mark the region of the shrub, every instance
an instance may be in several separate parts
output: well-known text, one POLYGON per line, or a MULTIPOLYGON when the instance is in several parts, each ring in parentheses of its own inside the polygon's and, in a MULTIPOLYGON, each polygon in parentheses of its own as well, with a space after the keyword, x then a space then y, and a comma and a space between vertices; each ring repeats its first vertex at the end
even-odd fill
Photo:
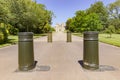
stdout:
POLYGON ((120 29, 116 30, 116 33, 119 34, 120 34, 120 29))
POLYGON ((17 35, 19 31, 17 28, 10 27, 12 28, 9 29, 9 33, 12 35, 17 35))
POLYGON ((6 29, 4 28, 0 28, 0 40, 1 42, 0 43, 4 43, 8 41, 8 33, 6 29))
POLYGON ((0 44, 4 42, 4 36, 2 32, 0 32, 0 44))

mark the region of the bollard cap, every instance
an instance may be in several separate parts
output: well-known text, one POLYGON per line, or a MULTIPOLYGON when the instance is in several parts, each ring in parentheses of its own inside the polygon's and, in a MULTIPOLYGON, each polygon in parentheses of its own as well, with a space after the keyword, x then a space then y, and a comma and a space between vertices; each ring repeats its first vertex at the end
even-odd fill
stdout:
POLYGON ((29 36, 33 35, 33 32, 19 32, 18 35, 21 36, 29 36))
POLYGON ((98 40, 98 33, 100 32, 96 31, 87 31, 85 32, 84 33, 84 40, 98 40))
POLYGON ((67 33, 71 33, 72 32, 68 30, 67 33))
POLYGON ((20 32, 19 34, 18 32, 19 40, 19 41, 23 41, 24 42, 29 41, 33 41, 33 32, 20 32))

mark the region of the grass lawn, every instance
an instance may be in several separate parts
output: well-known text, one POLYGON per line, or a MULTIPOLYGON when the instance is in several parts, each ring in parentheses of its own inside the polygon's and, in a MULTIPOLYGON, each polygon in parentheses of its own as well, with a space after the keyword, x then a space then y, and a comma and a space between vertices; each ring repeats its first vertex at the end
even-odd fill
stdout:
POLYGON ((71 33, 76 36, 83 37, 83 34, 79 33, 71 33))
POLYGON ((120 34, 112 34, 112 35, 111 39, 109 36, 111 35, 107 34, 99 34, 99 40, 102 42, 113 45, 120 47, 120 34))
MULTIPOLYGON (((111 39, 109 34, 99 34, 99 41, 105 43, 109 44, 120 47, 120 34, 112 34, 112 35, 111 39)), ((79 33, 74 33, 72 34, 78 36, 83 37, 83 34, 79 33)))
MULTIPOLYGON (((11 45, 17 44, 18 42, 18 36, 16 35, 9 35, 8 38, 8 42, 4 44, 0 44, 0 48, 11 45)), ((42 36, 46 36, 48 34, 36 34, 35 33, 34 38, 38 38, 42 36)))

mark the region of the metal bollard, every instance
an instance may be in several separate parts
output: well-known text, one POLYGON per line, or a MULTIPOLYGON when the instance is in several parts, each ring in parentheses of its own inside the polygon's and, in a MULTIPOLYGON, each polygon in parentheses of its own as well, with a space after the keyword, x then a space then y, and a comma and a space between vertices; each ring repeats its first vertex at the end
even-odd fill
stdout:
POLYGON ((35 68, 34 54, 33 47, 33 33, 31 32, 21 32, 17 35, 19 35, 19 41, 18 45, 19 51, 18 49, 19 53, 18 57, 19 69, 21 71, 27 71, 32 69, 35 68))
POLYGON ((52 42, 52 32, 48 32, 48 42, 52 42))
POLYGON ((71 37, 71 32, 68 31, 67 34, 67 42, 72 42, 72 38, 71 40, 72 35, 71 37))
POLYGON ((83 54, 84 52, 83 57, 84 55, 83 60, 83 67, 90 70, 95 70, 99 68, 99 60, 98 47, 98 32, 96 31, 86 31, 88 32, 84 32, 84 48, 83 52, 84 50, 83 54))

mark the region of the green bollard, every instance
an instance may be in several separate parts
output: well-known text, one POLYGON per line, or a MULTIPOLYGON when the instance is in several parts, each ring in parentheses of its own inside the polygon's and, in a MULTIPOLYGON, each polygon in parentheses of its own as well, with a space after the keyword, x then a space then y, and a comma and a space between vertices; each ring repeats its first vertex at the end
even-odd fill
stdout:
POLYGON ((83 52, 84 50, 83 54, 84 52, 83 57, 84 55, 83 60, 83 67, 90 70, 94 70, 99 69, 99 60, 98 47, 98 32, 96 31, 88 31, 84 32, 84 48, 83 52))
POLYGON ((72 42, 72 37, 71 39, 72 35, 71 37, 71 32, 68 31, 67 34, 67 42, 72 42))
POLYGON ((33 33, 31 32, 21 32, 17 35, 19 35, 19 41, 18 45, 19 51, 18 49, 19 53, 18 57, 19 69, 21 71, 27 71, 32 69, 35 68, 34 54, 33 47, 33 33))
POLYGON ((48 43, 52 42, 52 32, 48 32, 48 43))

